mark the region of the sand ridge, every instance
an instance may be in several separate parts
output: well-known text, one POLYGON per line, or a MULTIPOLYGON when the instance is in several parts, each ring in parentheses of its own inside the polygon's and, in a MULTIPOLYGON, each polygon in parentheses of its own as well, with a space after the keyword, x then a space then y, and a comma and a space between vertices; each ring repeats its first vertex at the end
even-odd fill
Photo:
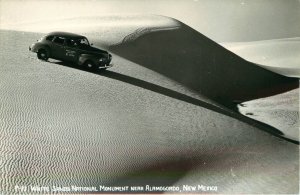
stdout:
POLYGON ((299 78, 300 76, 299 68, 300 50, 300 37, 293 37, 295 38, 290 38, 269 40, 249 42, 233 43, 222 43, 221 45, 238 55, 249 61, 253 62, 262 67, 277 73, 288 76, 293 77, 299 78))

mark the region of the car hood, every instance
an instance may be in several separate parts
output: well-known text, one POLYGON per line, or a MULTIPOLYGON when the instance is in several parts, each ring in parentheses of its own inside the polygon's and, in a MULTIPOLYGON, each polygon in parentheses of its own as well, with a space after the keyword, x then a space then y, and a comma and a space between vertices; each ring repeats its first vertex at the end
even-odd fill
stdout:
POLYGON ((104 50, 98 49, 100 48, 90 47, 84 47, 86 48, 82 48, 82 50, 90 52, 97 54, 108 54, 108 52, 104 50))

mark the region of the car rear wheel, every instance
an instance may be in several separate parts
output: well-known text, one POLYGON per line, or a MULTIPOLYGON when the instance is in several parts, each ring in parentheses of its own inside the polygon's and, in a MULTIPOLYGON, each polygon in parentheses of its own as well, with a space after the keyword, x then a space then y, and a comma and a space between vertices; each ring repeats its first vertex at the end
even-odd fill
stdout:
POLYGON ((38 59, 46 61, 48 60, 49 56, 47 51, 43 49, 40 49, 37 54, 38 59))

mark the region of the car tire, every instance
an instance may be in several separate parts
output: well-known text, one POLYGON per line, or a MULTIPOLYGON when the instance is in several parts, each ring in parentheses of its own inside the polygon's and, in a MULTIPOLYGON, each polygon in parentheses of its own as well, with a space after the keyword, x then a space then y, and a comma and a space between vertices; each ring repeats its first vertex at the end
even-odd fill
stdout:
POLYGON ((44 49, 40 49, 39 51, 38 49, 37 55, 38 59, 45 61, 47 61, 49 57, 49 56, 48 52, 44 49))

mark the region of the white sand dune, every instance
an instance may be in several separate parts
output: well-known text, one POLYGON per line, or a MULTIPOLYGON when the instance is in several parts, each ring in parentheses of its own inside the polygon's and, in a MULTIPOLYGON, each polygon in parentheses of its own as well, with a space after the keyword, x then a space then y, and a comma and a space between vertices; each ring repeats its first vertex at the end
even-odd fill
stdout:
POLYGON ((97 45, 110 48, 112 52, 138 64, 162 74, 215 101, 229 107, 235 106, 232 102, 244 101, 263 96, 267 96, 285 91, 297 87, 299 83, 294 79, 288 79, 265 70, 240 58, 191 28, 172 18, 154 15, 113 15, 102 17, 94 17, 72 18, 59 21, 53 21, 29 23, 10 27, 15 30, 22 30, 35 32, 68 31, 84 34, 90 37, 91 41, 97 45), (225 76, 226 81, 221 84, 218 79, 225 76), (254 74, 256 79, 251 79, 254 74), (277 84, 281 85, 279 88, 277 84))
MULTIPOLYGON (((63 186, 75 185, 82 186, 97 186, 101 184, 162 185, 200 184, 218 186, 218 193, 299 193, 299 146, 265 131, 273 129, 233 113, 216 101, 215 95, 231 95, 225 90, 246 89, 245 93, 240 93, 233 96, 248 99, 252 91, 282 87, 278 90, 270 90, 272 94, 294 87, 294 79, 277 75, 248 63, 201 36, 201 48, 197 47, 187 57, 192 58, 182 67, 177 67, 182 59, 174 58, 171 54, 185 51, 190 52, 191 41, 185 44, 183 40, 192 41, 187 33, 196 33, 175 21, 166 26, 164 22, 172 20, 155 16, 160 24, 154 30, 144 27, 138 28, 123 24, 123 28, 114 28, 105 35, 97 34, 93 37, 97 44, 103 44, 103 37, 116 37, 107 42, 115 52, 113 62, 115 66, 111 70, 101 74, 88 72, 54 62, 40 62, 33 54, 28 52, 28 45, 42 35, 37 33, 6 31, 0 31, 1 42, 0 65, 0 153, 1 171, 0 188, 2 193, 13 193, 16 185, 63 186), (161 56, 145 53, 154 49, 160 38, 162 47, 154 52, 164 52, 162 56, 167 58, 146 62, 151 58, 161 56), (134 55, 140 49, 139 58, 147 61, 140 61, 123 54, 126 48, 134 55), (195 78, 203 82, 197 92, 190 90, 195 78), (125 38, 123 30, 127 31, 128 35, 133 32, 143 32, 132 36, 124 42, 117 42, 125 38), (220 65, 221 56, 232 73, 220 65), (149 62, 156 62, 162 69, 149 66, 149 62), (183 36, 179 46, 177 41, 178 35, 183 36), (262 77, 271 79, 267 84, 263 82, 262 77), (162 68, 165 66, 170 71, 170 75, 162 68), (210 53, 203 61, 196 61, 210 53), (173 76, 182 71, 180 78, 173 76), (199 65, 204 65, 203 69, 199 68, 194 61, 199 65), (164 31, 156 31, 164 26, 164 31), (205 89, 205 82, 210 89, 205 89), (141 42, 134 46, 136 40, 141 42), (211 59, 217 59, 211 64, 211 59), (136 29, 149 29, 141 31, 136 29), (173 60, 175 67, 171 66, 173 60), (200 50, 200 55, 195 55, 200 50)), ((82 34, 89 34, 88 28, 81 28, 82 34)))
POLYGON ((294 38, 279 39, 260 41, 251 42, 231 43, 225 43, 221 45, 238 55, 249 61, 256 63, 260 66, 272 71, 280 74, 292 77, 300 77, 300 40, 299 36, 294 38))
MULTIPOLYGON (((221 44, 226 48, 247 60, 255 63, 260 66, 269 70, 286 76, 300 78, 300 37, 291 38, 270 40, 250 42, 230 43, 221 44)), ((239 111, 243 114, 255 119, 271 125, 272 126, 277 128, 286 134, 286 136, 299 141, 299 89, 286 93, 265 98, 262 98, 242 103, 243 106, 239 106, 239 111)))
POLYGON ((176 29, 160 27, 159 29, 155 28, 145 28, 139 29, 125 37, 122 42, 116 44, 109 47, 114 53, 138 64, 155 71, 184 85, 211 99, 228 107, 233 107, 232 102, 239 102, 277 94, 298 87, 298 79, 288 78, 272 72, 244 60, 188 26, 177 21, 176 29))
POLYGON ((281 94, 265 98, 254 100, 248 102, 244 102, 238 106, 240 112, 245 115, 256 120, 261 121, 274 127, 278 129, 284 133, 286 137, 299 141, 299 88, 294 90, 281 94))

